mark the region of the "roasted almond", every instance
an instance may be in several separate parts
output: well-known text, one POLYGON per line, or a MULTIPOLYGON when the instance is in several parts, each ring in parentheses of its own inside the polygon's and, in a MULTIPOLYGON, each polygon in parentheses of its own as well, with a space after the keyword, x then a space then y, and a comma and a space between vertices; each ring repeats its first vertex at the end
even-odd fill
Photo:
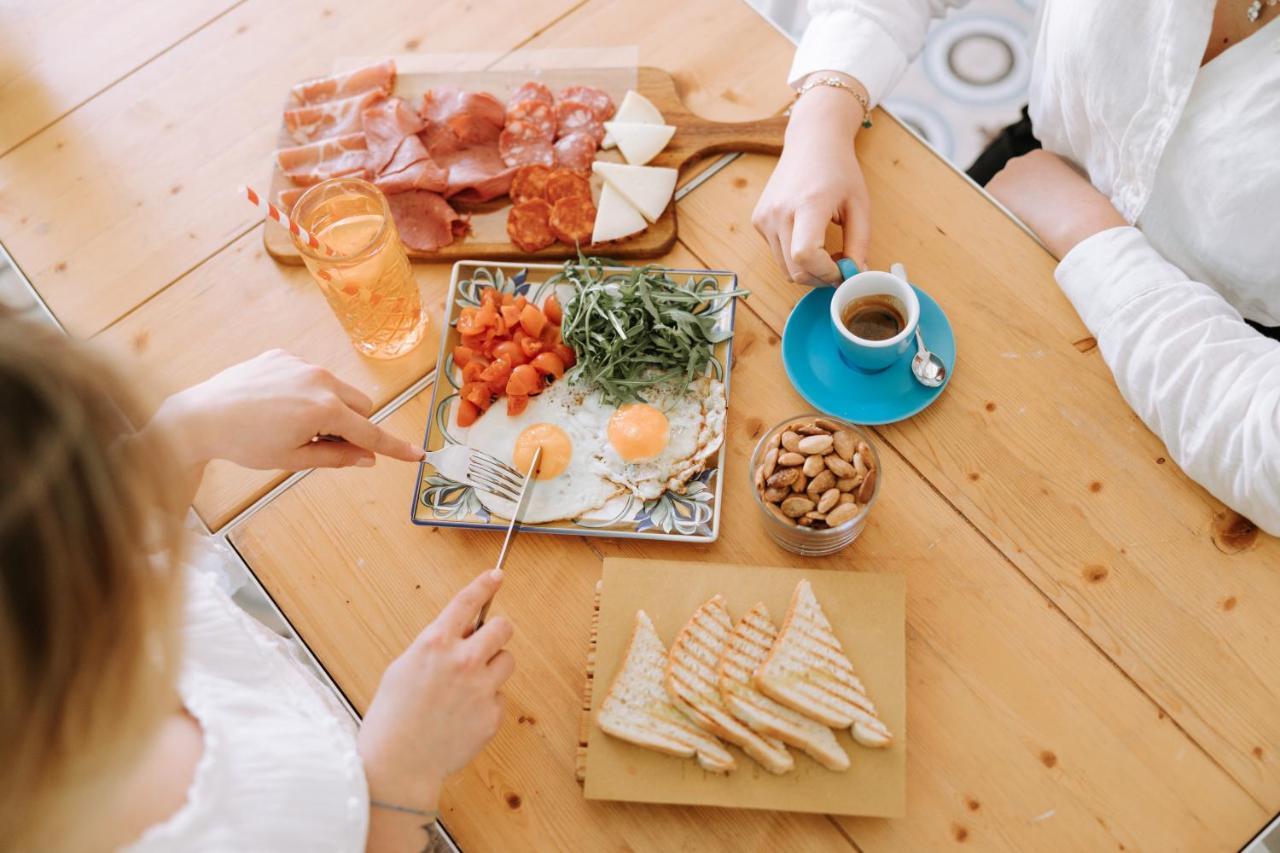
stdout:
POLYGON ((815 424, 810 424, 794 428, 796 432, 803 436, 821 435, 828 434, 827 430, 820 427, 815 424))
POLYGON ((859 441, 857 445, 856 452, 861 455, 868 467, 870 468, 874 467, 873 456, 869 447, 865 441, 859 441))
POLYGON ((852 461, 857 477, 862 479, 867 474, 868 468, 861 453, 855 452, 852 461))
POLYGON ((773 515, 784 523, 791 525, 795 525, 795 520, 785 515, 777 505, 773 504, 768 504, 768 508, 773 515))
POLYGON ((776 470, 779 458, 779 448, 773 447, 766 452, 763 462, 763 474, 765 478, 770 477, 776 470))
POLYGON ((857 504, 848 503, 839 505, 826 516, 826 523, 831 527, 836 527, 849 521, 856 517, 859 513, 859 508, 857 504))
POLYGON ((791 487, 792 492, 797 493, 802 493, 805 491, 809 481, 803 474, 800 474, 792 484, 791 487))
POLYGON ((825 514, 835 507, 839 502, 841 492, 836 488, 831 488, 822 494, 817 503, 817 510, 825 514))
POLYGON ((824 434, 808 436, 799 440, 798 445, 798 451, 807 455, 819 454, 824 455, 832 449, 833 443, 833 438, 829 435, 824 434))
POLYGON ((766 479, 766 485, 770 487, 789 487, 799 479, 802 475, 800 469, 796 467, 784 467, 777 470, 766 479))
POLYGON ((785 466, 802 466, 807 457, 795 452, 787 451, 781 453, 778 457, 778 464, 785 466))
POLYGON ((754 484, 757 489, 763 489, 765 481, 765 465, 761 465, 756 468, 754 475, 754 484))
POLYGON ((815 521, 821 521, 825 520, 826 514, 817 510, 813 510, 805 514, 804 517, 815 521))
POLYGON ((818 418, 814 420, 814 425, 827 431, 827 432, 834 433, 841 430, 840 425, 830 420, 823 418, 818 418))
POLYGON ((877 472, 871 469, 861 484, 856 495, 858 502, 862 504, 868 503, 874 493, 877 476, 877 472))
POLYGON ((764 490, 763 496, 766 501, 776 504, 779 503, 791 494, 790 488, 786 486, 769 487, 764 490))
POLYGON ((765 445, 766 449, 774 449, 780 447, 780 440, 781 436, 780 433, 776 433, 768 438, 765 445))
POLYGON ((795 523, 801 526, 806 527, 812 527, 815 523, 813 519, 806 517, 800 517, 802 518, 796 519, 795 523))
POLYGON ((820 496, 829 490, 835 487, 836 478, 832 473, 824 468, 824 470, 811 480, 808 484, 805 490, 816 501, 815 495, 820 496))
POLYGON ((855 439, 853 433, 846 430, 838 430, 833 433, 833 441, 835 453, 842 459, 847 462, 851 462, 855 449, 855 439))
POLYGON ((781 509, 784 514, 792 518, 798 518, 813 510, 817 504, 806 498, 798 496, 790 496, 781 503, 781 509))
POLYGON ((837 454, 833 453, 827 455, 824 459, 824 464, 839 479, 851 478, 855 476, 856 471, 851 463, 844 460, 837 454))
POLYGON ((781 444, 783 448, 789 451, 794 452, 798 451, 801 436, 795 432, 788 430, 782 433, 781 438, 781 444))
POLYGON ((837 480, 836 487, 843 492, 850 492, 856 489, 860 482, 860 480, 856 478, 841 478, 837 480))
POLYGON ((809 477, 816 477, 819 473, 825 469, 824 457, 817 455, 805 457, 803 464, 802 470, 805 475, 809 477))
POLYGON ((839 498, 838 505, 849 504, 856 504, 856 497, 852 494, 846 493, 842 493, 839 498))

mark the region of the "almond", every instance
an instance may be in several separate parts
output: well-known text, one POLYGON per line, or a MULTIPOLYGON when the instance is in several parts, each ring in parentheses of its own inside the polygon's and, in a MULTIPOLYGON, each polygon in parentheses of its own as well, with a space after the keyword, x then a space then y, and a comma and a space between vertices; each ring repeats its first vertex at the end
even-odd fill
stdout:
POLYGON ((825 469, 824 457, 818 455, 814 455, 805 458, 802 469, 804 474, 809 477, 816 477, 819 473, 825 469))
POLYGON ((817 418, 814 422, 815 426, 819 427, 833 434, 841 430, 840 425, 830 420, 823 418, 817 418))
POLYGON ((806 457, 796 452, 787 451, 780 454, 778 458, 778 464, 785 466, 802 466, 806 457))
POLYGON ((816 502, 816 497, 821 495, 830 489, 835 487, 836 477, 829 471, 825 469, 811 480, 805 490, 816 502))
POLYGON ((839 430, 833 433, 833 440, 835 452, 840 458, 847 462, 851 462, 855 449, 855 442, 854 435, 850 432, 846 430, 839 430))
POLYGON ((805 491, 808 484, 808 478, 802 474, 791 484, 791 489, 793 493, 801 493, 805 491))
POLYGON ((857 477, 862 478, 867 474, 868 468, 861 453, 855 452, 852 461, 857 477))
POLYGON ((841 504, 827 514, 826 521, 829 527, 837 527, 857 517, 859 513, 859 506, 856 504, 841 504))
POLYGON ((815 521, 824 521, 826 517, 825 513, 814 510, 806 513, 804 517, 815 521))
POLYGON ((859 503, 864 504, 869 502, 874 493, 877 476, 877 472, 871 469, 863 481, 859 488, 856 496, 859 503))
POLYGON ((838 502, 838 505, 849 504, 856 504, 856 497, 852 494, 842 493, 838 502))
POLYGON ((802 517, 796 520, 796 524, 805 527, 812 527, 814 523, 813 519, 806 517, 802 517))
POLYGON ((777 505, 769 504, 768 508, 774 516, 776 518, 789 525, 795 526, 795 520, 785 515, 777 505))
POLYGON ((795 432, 788 430, 783 432, 780 440, 783 448, 792 452, 797 452, 801 436, 795 432))
POLYGON ((829 435, 824 434, 808 436, 798 441, 798 451, 807 455, 819 454, 824 455, 831 450, 833 443, 833 438, 829 435))
POLYGON ((754 484, 757 489, 763 489, 765 480, 765 469, 764 465, 760 465, 755 469, 754 478, 754 484))
POLYGON ((791 518, 798 518, 813 510, 817 504, 806 498, 798 496, 793 496, 784 500, 781 505, 781 512, 791 518))
POLYGON ((802 476, 799 468, 793 467, 780 468, 766 479, 766 484, 770 487, 785 487, 790 486, 794 483, 802 476))
POLYGON ((837 480, 836 487, 842 492, 850 492, 857 488, 861 480, 857 478, 841 478, 837 480))
POLYGON ((779 458, 779 451, 777 447, 772 447, 766 453, 763 462, 763 473, 765 478, 770 477, 776 470, 779 458))
POLYGON ((817 504, 817 511, 825 514, 835 507, 839 502, 841 492, 836 488, 831 488, 822 494, 817 504))
POLYGON ((858 441, 856 452, 860 454, 869 468, 874 467, 873 456, 869 447, 865 441, 858 441))
POLYGON ((828 432, 824 429, 815 425, 806 425, 794 428, 796 432, 803 436, 822 435, 828 434, 828 432))
POLYGON ((779 487, 769 487, 764 490, 763 496, 766 501, 776 504, 779 503, 791 494, 790 488, 785 486, 779 487))
POLYGON ((824 460, 825 466, 835 474, 838 479, 854 478, 856 472, 852 464, 839 457, 837 454, 833 453, 826 456, 824 460))

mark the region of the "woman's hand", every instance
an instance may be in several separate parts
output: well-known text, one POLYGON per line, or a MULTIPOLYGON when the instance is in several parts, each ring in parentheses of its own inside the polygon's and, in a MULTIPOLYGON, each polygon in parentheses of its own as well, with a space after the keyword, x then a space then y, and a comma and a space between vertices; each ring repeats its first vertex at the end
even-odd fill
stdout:
POLYGON ((1105 196, 1093 187, 1089 181, 1058 156, 1040 149, 1011 160, 987 185, 987 190, 1034 233, 1059 261, 1078 243, 1099 232, 1128 224, 1105 196))
POLYGON ((376 453, 407 461, 419 461, 423 455, 421 449, 393 436, 368 420, 373 404, 366 395, 327 372, 278 349, 227 369, 204 382, 173 395, 164 402, 148 428, 162 428, 188 466, 198 468, 211 459, 222 458, 250 468, 296 470, 317 467, 373 466, 376 453), (343 441, 312 441, 318 435, 340 436, 343 441))
MULTIPOLYGON (((501 571, 485 571, 459 592, 437 617, 386 670, 361 727, 357 746, 364 763, 371 799, 421 811, 435 811, 445 777, 465 767, 496 734, 504 708, 499 690, 514 670, 514 657, 502 648, 514 633, 511 623, 501 616, 490 618, 476 634, 468 635, 481 606, 494 595, 501 583, 501 571)), ((392 834, 397 826, 407 832, 416 828, 413 819, 398 821, 374 808, 373 813, 385 818, 379 834, 392 834)))
MULTIPOLYGON (((843 253, 865 270, 870 236, 870 197, 855 155, 854 138, 863 117, 861 104, 848 92, 829 86, 817 86, 800 97, 791 112, 783 153, 754 210, 752 222, 769 245, 779 266, 793 282, 810 285, 840 281, 840 272, 824 246, 827 223, 834 221, 843 229, 843 253)), ((853 78, 844 78, 852 85, 862 88, 853 78)))

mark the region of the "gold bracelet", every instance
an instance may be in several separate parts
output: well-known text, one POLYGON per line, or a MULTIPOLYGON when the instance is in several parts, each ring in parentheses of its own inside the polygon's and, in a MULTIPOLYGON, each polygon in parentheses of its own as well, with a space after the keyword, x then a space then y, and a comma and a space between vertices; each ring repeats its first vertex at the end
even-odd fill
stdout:
POLYGON ((851 94, 863 109, 863 119, 860 125, 864 128, 872 128, 871 113, 871 107, 867 96, 839 78, 832 76, 822 76, 809 79, 797 90, 796 99, 817 86, 826 86, 841 89, 851 94))

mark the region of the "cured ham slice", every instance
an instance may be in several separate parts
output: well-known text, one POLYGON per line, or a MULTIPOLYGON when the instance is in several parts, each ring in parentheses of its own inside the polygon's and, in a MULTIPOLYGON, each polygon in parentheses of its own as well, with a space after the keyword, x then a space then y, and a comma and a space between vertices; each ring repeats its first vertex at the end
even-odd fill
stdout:
POLYGON ((391 162, 407 137, 413 136, 423 130, 425 124, 421 117, 401 98, 390 98, 362 112, 362 126, 366 137, 369 154, 366 166, 371 173, 378 174, 391 162))
POLYGON ((422 190, 415 190, 388 196, 388 202, 401 240, 408 248, 424 252, 432 252, 452 243, 454 239, 465 235, 470 226, 438 193, 422 190))
POLYGON ((366 174, 367 145, 365 133, 355 133, 318 141, 300 146, 281 149, 276 152, 277 164, 295 185, 306 186, 331 178, 352 175, 362 176, 366 174))
POLYGON ((439 123, 448 128, 462 145, 472 145, 488 143, 496 140, 504 125, 506 117, 505 105, 489 93, 463 91, 453 87, 440 87, 426 92, 420 113, 430 123, 439 123))
POLYGON ((362 131, 362 112, 385 97, 381 90, 376 89, 348 98, 286 110, 284 116, 286 130, 294 140, 302 144, 326 138, 362 131))
POLYGON ((391 161, 373 182, 387 195, 415 190, 429 190, 435 192, 444 192, 448 186, 448 170, 440 166, 432 159, 418 136, 409 134, 402 142, 391 161))
POLYGON ((437 161, 448 168, 449 175, 446 196, 460 201, 474 203, 484 202, 508 193, 516 170, 504 163, 496 145, 486 145, 460 149, 437 161))
POLYGON ((387 61, 329 76, 317 78, 296 84, 290 91, 290 103, 294 106, 317 104, 347 98, 373 90, 378 90, 388 96, 393 88, 396 71, 394 60, 387 61))

